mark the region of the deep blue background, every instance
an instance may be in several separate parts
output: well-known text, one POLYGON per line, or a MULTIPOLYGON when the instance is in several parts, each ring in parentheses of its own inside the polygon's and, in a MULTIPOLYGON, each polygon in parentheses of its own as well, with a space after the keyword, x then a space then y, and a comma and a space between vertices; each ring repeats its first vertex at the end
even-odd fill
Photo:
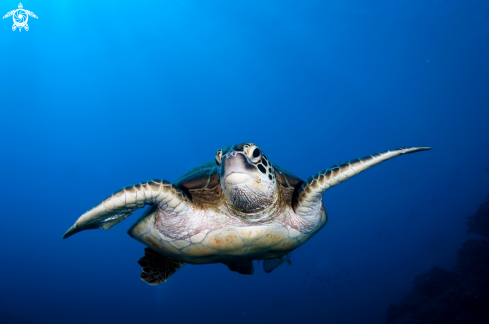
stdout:
MULTIPOLYGON (((465 221, 489 192, 489 130, 489 1, 423 0, 244 1, 178 0, 154 1, 31 1, 22 2, 25 9, 33 11, 40 19, 29 18, 30 31, 11 32, 12 18, 0 20, 0 220, 0 322, 30 323, 381 323, 388 307, 407 293, 415 276, 435 265, 452 268, 459 245, 465 238, 465 221), (326 227, 305 245, 293 253, 293 266, 284 265, 268 275, 258 268, 253 276, 237 275, 222 265, 185 266, 165 284, 153 288, 140 281, 138 260, 143 254, 143 246, 125 233, 138 216, 133 216, 109 231, 86 231, 64 241, 60 238, 82 213, 122 186, 154 178, 174 180, 194 166, 212 159, 217 148, 244 141, 256 142, 271 160, 303 178, 336 163, 399 146, 432 146, 434 150, 401 157, 378 166, 327 192, 323 197, 330 219, 326 227)), ((17 1, 0 1, 0 15, 17 8, 17 1)))

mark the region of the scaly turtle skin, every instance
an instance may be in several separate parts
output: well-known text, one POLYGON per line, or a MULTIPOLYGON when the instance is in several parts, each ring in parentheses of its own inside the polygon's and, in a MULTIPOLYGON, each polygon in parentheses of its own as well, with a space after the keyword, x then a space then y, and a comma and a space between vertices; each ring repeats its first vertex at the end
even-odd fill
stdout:
POLYGON ((140 278, 151 284, 158 284, 165 281, 184 264, 225 263, 231 270, 244 274, 253 274, 253 260, 264 260, 264 271, 270 272, 285 261, 290 262, 290 253, 308 240, 326 224, 328 218, 322 202, 322 195, 326 190, 375 165, 396 156, 431 149, 426 147, 402 148, 372 155, 338 164, 324 170, 304 181, 268 160, 264 153, 253 143, 234 145, 218 150, 214 161, 205 163, 189 171, 173 183, 162 180, 153 180, 121 189, 81 216, 63 237, 66 238, 82 230, 99 228, 108 229, 126 218, 137 209, 147 205, 151 205, 142 216, 128 231, 129 235, 149 247, 139 262, 143 269, 140 278))

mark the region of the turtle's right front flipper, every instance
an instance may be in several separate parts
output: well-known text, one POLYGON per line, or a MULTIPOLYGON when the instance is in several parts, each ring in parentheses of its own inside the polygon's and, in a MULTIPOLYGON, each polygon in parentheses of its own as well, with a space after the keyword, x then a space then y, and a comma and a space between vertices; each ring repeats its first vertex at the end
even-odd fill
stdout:
POLYGON ((190 202, 185 194, 179 189, 175 187, 170 183, 164 180, 153 180, 124 188, 115 193, 81 216, 69 230, 64 234, 63 238, 66 238, 80 231, 99 228, 108 229, 120 222, 132 214, 137 209, 149 205, 158 205, 158 208, 169 214, 179 215, 186 212, 189 208, 190 202))

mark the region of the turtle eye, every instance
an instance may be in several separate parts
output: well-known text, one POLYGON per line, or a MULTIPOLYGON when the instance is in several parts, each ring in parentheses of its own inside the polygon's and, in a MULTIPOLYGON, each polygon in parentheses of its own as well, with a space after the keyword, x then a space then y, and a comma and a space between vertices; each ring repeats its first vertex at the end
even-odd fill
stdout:
POLYGON ((220 166, 222 161, 222 150, 220 149, 216 152, 216 156, 215 159, 218 166, 220 166))
POLYGON ((261 154, 260 150, 257 148, 254 149, 252 154, 253 158, 258 158, 261 154))
POLYGON ((262 153, 260 149, 254 145, 247 150, 247 154, 250 160, 254 163, 256 163, 260 161, 262 156, 262 153))

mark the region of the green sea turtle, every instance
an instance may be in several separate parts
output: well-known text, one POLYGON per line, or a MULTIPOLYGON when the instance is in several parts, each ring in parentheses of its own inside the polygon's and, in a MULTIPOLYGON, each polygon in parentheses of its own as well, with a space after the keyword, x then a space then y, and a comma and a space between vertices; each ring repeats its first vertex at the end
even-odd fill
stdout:
POLYGON ((307 241, 325 225, 328 218, 322 202, 322 195, 326 190, 375 165, 396 156, 431 149, 427 147, 400 148, 337 164, 314 175, 304 181, 270 161, 259 147, 252 143, 245 143, 226 147, 217 151, 214 161, 210 161, 191 170, 172 183, 164 180, 153 180, 121 189, 81 216, 65 234, 63 239, 83 230, 99 228, 108 229, 125 219, 137 209, 147 205, 151 205, 128 231, 130 236, 146 245, 145 256, 138 261, 142 268, 141 278, 150 284, 155 285, 165 281, 176 271, 186 263, 194 264, 223 263, 231 270, 243 274, 252 274, 254 270, 252 260, 263 260, 264 271, 270 272, 284 262, 290 262, 290 253, 307 241))

